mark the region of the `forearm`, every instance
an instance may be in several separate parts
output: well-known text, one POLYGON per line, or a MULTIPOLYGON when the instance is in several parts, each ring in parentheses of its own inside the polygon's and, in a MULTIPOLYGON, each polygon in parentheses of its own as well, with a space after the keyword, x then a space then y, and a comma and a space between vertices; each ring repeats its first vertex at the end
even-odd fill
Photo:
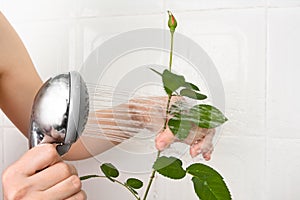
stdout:
POLYGON ((74 144, 72 146, 70 150, 63 158, 67 160, 72 160, 85 159, 99 154, 117 145, 121 142, 126 140, 133 136, 137 133, 137 130, 141 130, 143 127, 143 123, 139 120, 136 119, 132 116, 136 116, 138 115, 130 112, 129 104, 122 104, 111 109, 99 110, 95 112, 91 111, 89 117, 86 127, 82 135, 78 141, 74 144))

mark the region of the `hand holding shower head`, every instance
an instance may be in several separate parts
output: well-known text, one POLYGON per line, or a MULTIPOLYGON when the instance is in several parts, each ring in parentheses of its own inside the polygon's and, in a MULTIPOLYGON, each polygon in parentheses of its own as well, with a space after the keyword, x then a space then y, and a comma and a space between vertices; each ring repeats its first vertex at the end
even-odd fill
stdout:
POLYGON ((86 85, 80 74, 77 72, 73 71, 68 73, 58 75, 45 82, 38 92, 36 96, 33 104, 30 123, 29 138, 30 148, 42 143, 54 143, 58 144, 57 149, 58 153, 61 155, 65 154, 70 148, 73 143, 77 140, 83 131, 88 118, 89 110, 89 97, 86 85))

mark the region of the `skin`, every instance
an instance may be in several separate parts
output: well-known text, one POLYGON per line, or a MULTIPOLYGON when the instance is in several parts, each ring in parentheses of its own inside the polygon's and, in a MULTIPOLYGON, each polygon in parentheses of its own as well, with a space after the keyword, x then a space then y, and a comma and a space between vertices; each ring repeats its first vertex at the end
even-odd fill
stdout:
POLYGON ((45 199, 50 200, 60 200, 62 199, 67 200, 76 199, 81 200, 86 199, 86 195, 84 191, 81 190, 81 182, 78 176, 76 168, 72 165, 64 163, 61 158, 57 153, 55 146, 51 144, 42 144, 28 151, 18 160, 12 165, 6 169, 2 176, 3 188, 3 195, 5 200, 15 200, 19 199, 26 200, 32 199, 41 200, 45 199), (48 181, 41 181, 46 180, 48 181))
MULTIPOLYGON (((52 199, 51 194, 54 194, 55 199, 70 199, 74 197, 79 197, 76 199, 86 199, 85 194, 81 190, 81 183, 75 188, 70 183, 71 179, 76 182, 78 178, 77 172, 74 167, 63 162, 54 150, 53 145, 43 145, 43 147, 36 147, 30 150, 21 158, 15 163, 10 166, 3 174, 3 179, 4 195, 6 200, 17 199, 32 199, 36 199, 46 192, 47 198, 52 199), (67 172, 61 175, 56 173, 60 167, 68 168, 67 172), (61 195, 67 193, 68 197, 61 195), (47 180, 43 187, 44 180, 47 180)), ((0 11, 0 107, 2 110, 20 131, 27 137, 29 126, 32 103, 37 92, 43 83, 36 70, 24 45, 15 31, 0 11)), ((151 100, 143 102, 144 106, 137 106, 130 103, 122 105, 128 108, 129 114, 126 119, 136 121, 141 128, 147 128, 153 131, 157 132, 156 141, 156 145, 157 149, 162 150, 166 148, 172 143, 178 141, 168 128, 162 132, 161 126, 165 117, 161 111, 167 103, 163 98, 160 104, 158 102, 156 108, 151 100), (132 111, 138 109, 144 114, 143 117, 135 115, 132 111), (156 114, 160 112, 162 117, 158 118, 156 114), (155 116, 150 113, 156 113, 155 116), (153 105, 148 107, 147 104, 153 105), (153 111, 151 109, 158 109, 153 111)), ((69 152, 62 158, 66 160, 76 160, 88 158, 94 155, 101 153, 117 144, 116 142, 88 137, 81 137, 71 148, 69 152), (89 147, 88 151, 85 146, 89 147)), ((194 157, 201 153, 206 160, 209 160, 212 152, 212 139, 214 134, 214 130, 194 128, 188 138, 183 141, 179 141, 190 145, 190 154, 194 157)), ((104 112, 100 111, 96 113, 97 117, 102 118, 111 118, 117 119, 112 110, 108 110, 104 112)), ((124 133, 124 139, 130 137, 124 133)), ((112 124, 117 126, 116 122, 111 122, 112 124)), ((45 196, 40 198, 45 199, 45 196)))

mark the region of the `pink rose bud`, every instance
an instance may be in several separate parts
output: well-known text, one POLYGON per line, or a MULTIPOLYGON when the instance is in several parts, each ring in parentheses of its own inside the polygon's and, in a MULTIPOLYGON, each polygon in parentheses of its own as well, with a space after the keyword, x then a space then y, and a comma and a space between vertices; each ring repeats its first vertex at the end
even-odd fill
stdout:
POLYGON ((169 10, 168 12, 169 18, 168 25, 170 29, 171 32, 174 32, 176 27, 177 27, 177 22, 175 18, 171 12, 169 10))

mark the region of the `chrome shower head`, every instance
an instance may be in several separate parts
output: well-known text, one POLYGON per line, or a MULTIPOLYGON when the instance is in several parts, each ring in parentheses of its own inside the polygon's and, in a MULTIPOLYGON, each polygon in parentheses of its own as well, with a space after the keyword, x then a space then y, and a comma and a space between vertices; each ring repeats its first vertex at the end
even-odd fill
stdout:
POLYGON ((30 148, 42 143, 57 143, 57 152, 61 155, 65 154, 70 148, 73 143, 77 140, 83 131, 88 118, 89 108, 89 97, 86 85, 80 74, 75 71, 58 75, 45 82, 38 92, 36 96, 33 104, 30 123, 29 138, 30 148))

